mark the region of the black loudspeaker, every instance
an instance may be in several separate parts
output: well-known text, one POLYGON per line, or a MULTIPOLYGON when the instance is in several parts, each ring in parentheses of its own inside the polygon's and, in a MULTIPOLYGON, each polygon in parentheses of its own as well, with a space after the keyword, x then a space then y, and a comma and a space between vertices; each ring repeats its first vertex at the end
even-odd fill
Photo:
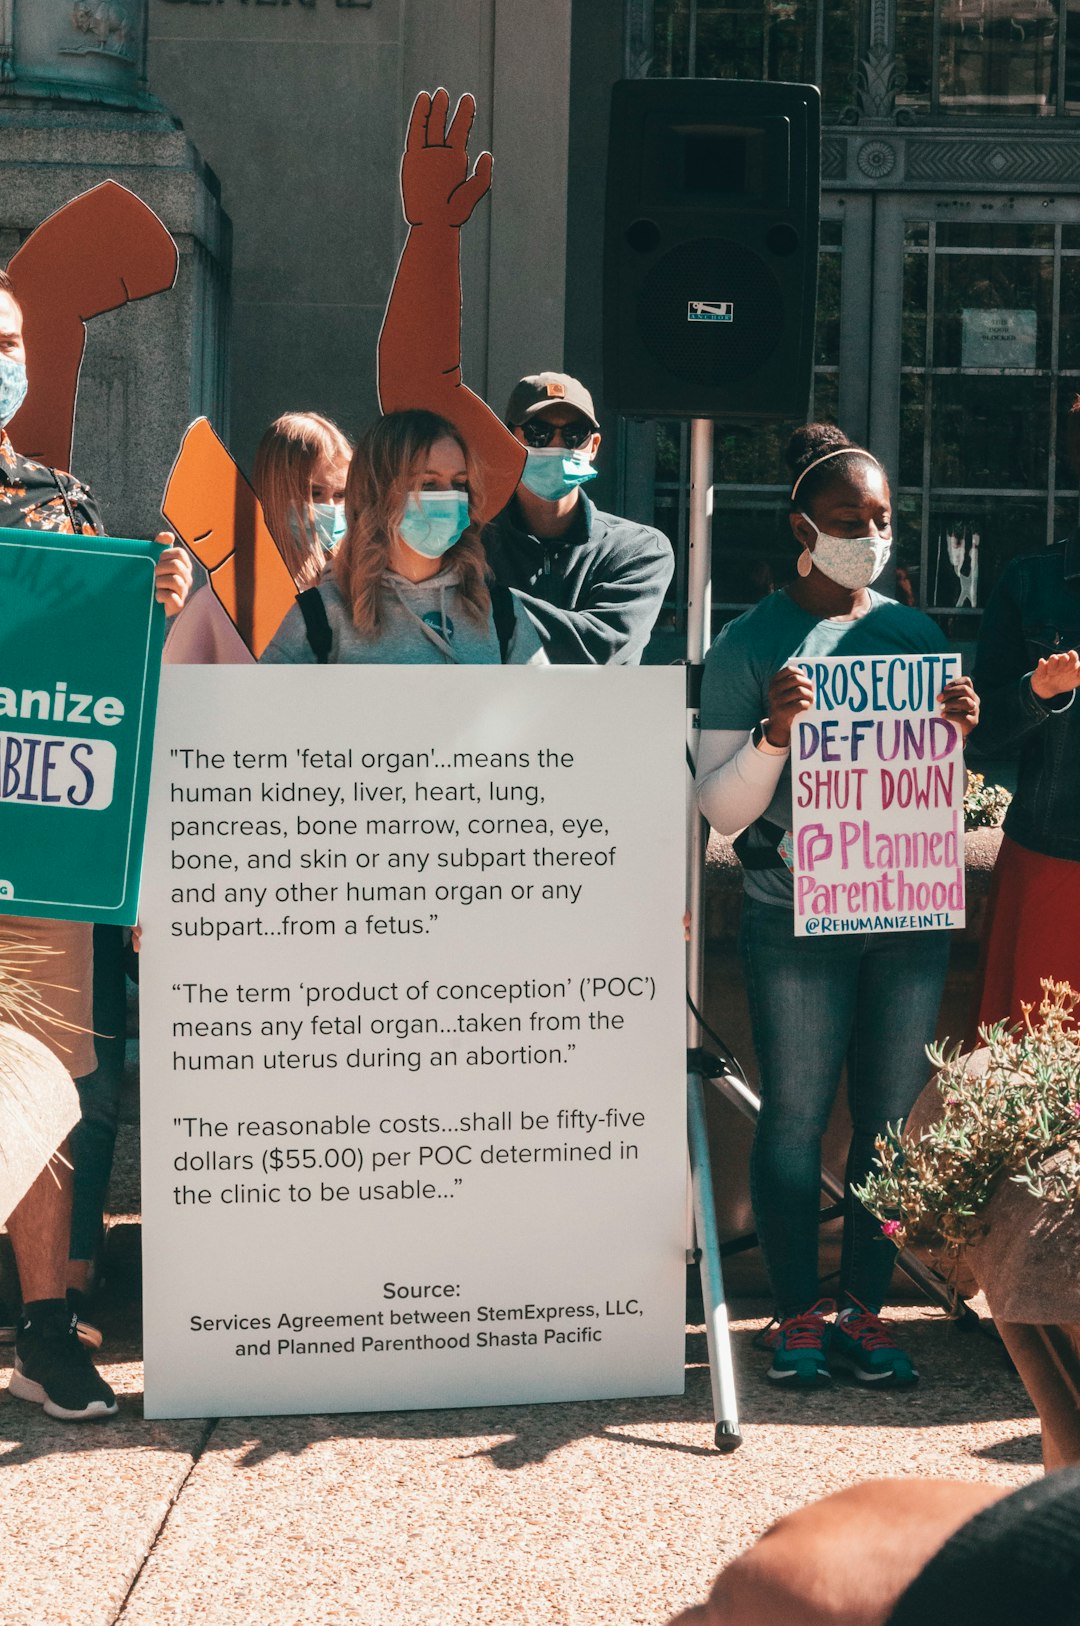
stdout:
POLYGON ((607 187, 604 274, 604 393, 607 406, 633 417, 697 417, 732 420, 805 419, 808 407, 813 361, 820 185, 820 94, 816 86, 714 79, 620 81, 613 88, 607 187))

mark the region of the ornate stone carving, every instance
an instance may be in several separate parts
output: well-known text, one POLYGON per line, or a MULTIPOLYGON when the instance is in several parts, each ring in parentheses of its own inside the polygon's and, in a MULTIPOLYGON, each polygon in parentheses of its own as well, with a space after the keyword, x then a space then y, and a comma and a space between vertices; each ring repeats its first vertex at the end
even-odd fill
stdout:
POLYGON ((872 43, 860 64, 855 82, 855 104, 844 109, 840 116, 842 123, 903 124, 914 122, 910 110, 896 107, 896 96, 903 87, 903 81, 892 46, 886 43, 872 43))
POLYGON ((71 15, 71 25, 78 39, 72 43, 61 45, 59 49, 63 54, 78 55, 102 54, 127 62, 134 62, 132 47, 134 32, 133 20, 126 6, 118 0, 74 0, 71 15))
POLYGON ((0 92, 52 96, 87 102, 101 101, 111 105, 147 105, 145 86, 140 83, 146 34, 148 0, 0 0, 0 92))
POLYGON ((1010 134, 1009 139, 949 140, 941 137, 908 139, 906 155, 906 176, 909 181, 944 182, 958 186, 976 183, 1022 183, 1053 185, 1080 182, 1080 146, 1073 141, 1040 141, 1015 137, 1010 134))
POLYGON ((821 166, 823 180, 843 181, 846 175, 847 153, 847 141, 842 137, 825 135, 822 142, 821 166))
POLYGON ((14 79, 14 18, 13 14, 14 0, 0 0, 0 82, 6 82, 14 79))
POLYGON ((892 144, 882 139, 871 139, 860 146, 856 155, 856 161, 861 172, 870 179, 877 180, 883 179, 892 173, 897 163, 897 152, 892 144))

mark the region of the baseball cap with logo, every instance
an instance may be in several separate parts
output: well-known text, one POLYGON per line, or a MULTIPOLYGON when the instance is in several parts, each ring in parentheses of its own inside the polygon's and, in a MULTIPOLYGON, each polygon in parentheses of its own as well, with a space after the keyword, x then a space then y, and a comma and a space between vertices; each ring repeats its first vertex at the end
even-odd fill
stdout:
POLYGON ((580 381, 568 375, 555 372, 544 372, 522 378, 514 388, 507 404, 506 421, 511 427, 518 427, 544 409, 554 405, 567 405, 575 408, 585 416, 595 429, 599 429, 591 394, 580 381))

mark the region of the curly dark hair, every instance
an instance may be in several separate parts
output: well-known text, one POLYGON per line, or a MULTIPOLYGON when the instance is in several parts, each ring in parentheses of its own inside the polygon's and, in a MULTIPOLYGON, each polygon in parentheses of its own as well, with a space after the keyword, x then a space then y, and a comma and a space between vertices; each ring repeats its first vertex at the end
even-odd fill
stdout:
POLYGON ((828 457, 828 461, 812 471, 799 485, 797 497, 792 496, 791 507, 793 512, 810 505, 829 486, 851 478, 860 465, 860 460, 868 460, 881 469, 880 464, 873 454, 857 445, 834 423, 810 423, 795 429, 788 443, 784 456, 791 474, 793 490, 801 475, 820 459, 828 457), (828 454, 849 452, 850 456, 828 454))

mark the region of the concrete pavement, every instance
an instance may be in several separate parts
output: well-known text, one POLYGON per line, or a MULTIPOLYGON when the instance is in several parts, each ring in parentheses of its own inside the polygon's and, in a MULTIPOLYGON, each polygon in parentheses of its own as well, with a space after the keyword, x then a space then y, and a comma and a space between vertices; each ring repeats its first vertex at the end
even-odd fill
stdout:
POLYGON ((1024 1391, 989 1337, 955 1332, 934 1310, 908 1305, 897 1310, 925 1380, 910 1394, 868 1393, 841 1382, 833 1392, 797 1397, 768 1387, 750 1341, 765 1305, 734 1304, 745 1444, 731 1457, 713 1453, 703 1331, 688 1327, 687 1394, 669 1399, 398 1414, 144 1422, 134 1304, 115 1303, 104 1370, 122 1397, 120 1416, 109 1424, 64 1426, 6 1395, 0 1402, 0 1617, 6 1626, 284 1626, 346 1622, 369 1626, 507 1626, 661 1626, 670 1613, 703 1595, 716 1568, 782 1514, 827 1491, 882 1474, 953 1476, 1015 1486, 1039 1473, 1038 1427, 1024 1391))

